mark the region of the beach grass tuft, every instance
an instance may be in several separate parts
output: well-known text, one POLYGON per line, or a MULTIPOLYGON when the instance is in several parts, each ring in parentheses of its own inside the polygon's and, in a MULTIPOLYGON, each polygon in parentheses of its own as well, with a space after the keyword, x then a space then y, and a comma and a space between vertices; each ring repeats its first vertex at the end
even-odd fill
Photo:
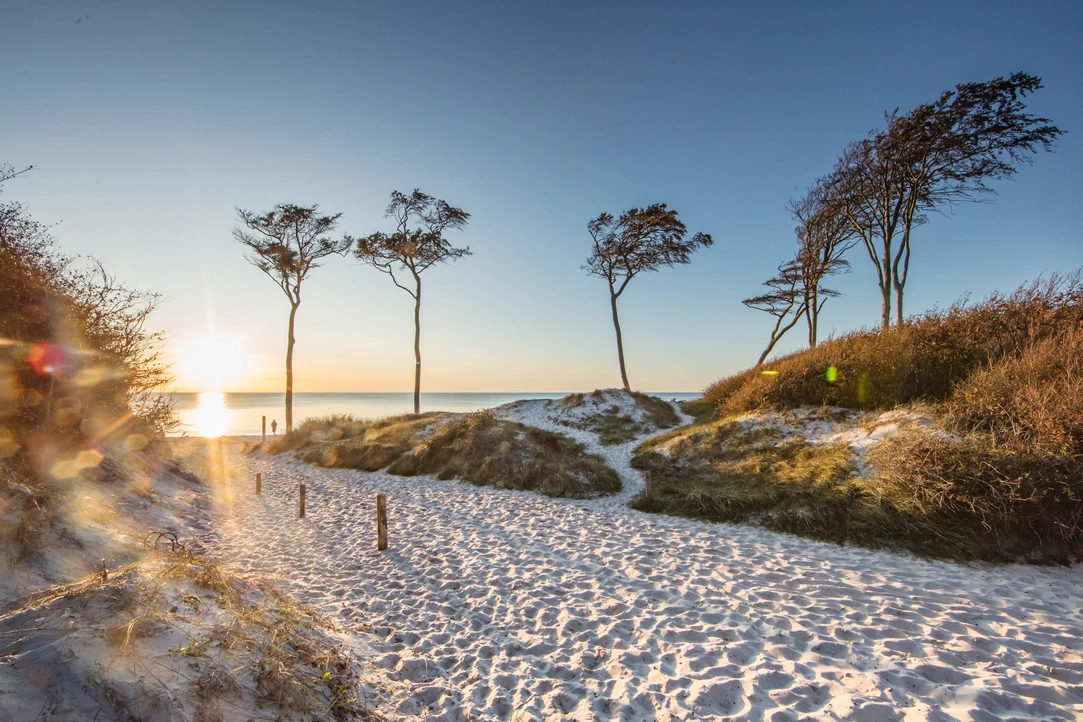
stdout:
POLYGON ((489 412, 479 412, 453 419, 435 428, 431 436, 389 467, 389 473, 407 476, 422 474, 434 474, 443 479, 460 478, 475 485, 534 491, 550 496, 584 497, 616 492, 621 489, 620 479, 602 458, 588 452, 583 445, 563 435, 498 418, 489 412))

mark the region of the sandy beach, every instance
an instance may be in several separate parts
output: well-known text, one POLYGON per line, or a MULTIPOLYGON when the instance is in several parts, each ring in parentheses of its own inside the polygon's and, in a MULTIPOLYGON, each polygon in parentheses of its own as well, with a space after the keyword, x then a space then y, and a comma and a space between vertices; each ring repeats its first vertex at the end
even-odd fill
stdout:
POLYGON ((747 527, 647 515, 624 507, 643 482, 627 462, 637 442, 603 448, 590 433, 556 425, 540 400, 503 407, 498 415, 569 433, 609 460, 626 484, 620 496, 590 500, 565 500, 444 481, 313 467, 282 456, 229 454, 234 496, 192 523, 190 532, 208 551, 249 572, 277 576, 290 593, 338 621, 383 688, 381 707, 403 718, 458 720, 896 719, 1076 719, 1083 709, 1083 568, 964 565, 821 543, 747 527), (375 553, 375 494, 389 494, 390 549, 375 553), (297 519, 297 486, 307 484, 307 516, 297 519), (251 493, 255 473, 263 474, 263 495, 251 493))

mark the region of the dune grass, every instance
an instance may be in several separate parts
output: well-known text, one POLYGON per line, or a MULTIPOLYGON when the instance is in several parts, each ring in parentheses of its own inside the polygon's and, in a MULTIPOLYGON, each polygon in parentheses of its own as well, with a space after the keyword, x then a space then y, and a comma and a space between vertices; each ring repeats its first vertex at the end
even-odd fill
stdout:
POLYGON ((390 466, 389 473, 401 475, 434 474, 443 479, 460 478, 473 484, 534 491, 551 496, 583 497, 616 492, 622 488, 619 477, 601 458, 586 451, 583 445, 565 436, 510 421, 497 419, 489 412, 480 412, 451 420, 436 429, 430 438, 390 466))
POLYGON ((1083 555, 1083 287, 1078 274, 1027 285, 1007 296, 995 295, 975 306, 960 304, 884 332, 859 332, 767 364, 772 376, 753 368, 709 386, 704 399, 684 406, 697 422, 642 445, 632 465, 652 472, 656 498, 635 500, 636 508, 720 521, 751 521, 775 530, 874 547, 902 548, 928 556, 961 559, 1064 561, 1083 555), (905 434, 880 445, 870 457, 874 473, 862 477, 844 472, 846 450, 779 442, 736 426, 731 417, 747 411, 830 405, 853 409, 889 409, 921 402, 935 410, 955 441, 942 434, 905 434))
POLYGON ((1083 323, 1083 280, 1078 273, 1026 284, 1009 295, 993 294, 977 305, 960 302, 945 311, 935 311, 909 319, 906 324, 888 329, 856 332, 780 358, 716 382, 706 389, 704 398, 715 406, 720 417, 761 408, 790 408, 798 406, 836 406, 855 409, 888 408, 917 401, 942 402, 950 398, 957 384, 988 364, 1020 356, 1034 345, 1081 327, 1083 323))
POLYGON ((428 412, 419 415, 408 414, 373 420, 359 419, 349 414, 338 414, 320 417, 309 417, 300 422, 294 429, 268 443, 268 452, 275 454, 301 450, 329 443, 360 438, 374 438, 389 427, 396 426, 403 422, 434 420, 443 415, 438 412, 428 412))
MULTIPOLYGON (((659 398, 638 392, 627 392, 642 413, 638 419, 616 404, 606 405, 607 391, 596 390, 587 394, 577 393, 569 395, 555 402, 568 409, 580 408, 590 400, 595 407, 602 403, 603 407, 577 421, 566 420, 561 422, 571 427, 590 431, 598 435, 601 445, 616 445, 632 441, 648 433, 677 426, 680 422, 680 418, 669 403, 659 398)), ((610 391, 609 393, 626 394, 622 391, 610 391)))
POLYGON ((66 673, 83 684, 48 692, 70 700, 95 697, 110 719, 148 719, 176 715, 185 709, 194 720, 221 720, 225 711, 229 716, 347 720, 383 719, 361 703, 361 681, 356 664, 351 662, 328 632, 335 627, 310 609, 291 600, 267 582, 246 578, 172 545, 138 562, 103 570, 71 583, 48 588, 15 600, 13 609, 0 616, 0 657, 56 643, 59 638, 49 629, 59 617, 68 620, 65 634, 52 671, 61 680, 66 673), (93 661, 107 648, 108 665, 93 661))
POLYGON ((783 439, 777 430, 742 426, 730 418, 680 430, 645 443, 633 458, 633 467, 652 474, 654 494, 650 501, 641 495, 632 501, 633 508, 713 521, 756 523, 766 528, 839 543, 847 542, 874 547, 902 547, 925 555, 971 558, 975 555, 955 532, 946 543, 940 534, 893 497, 884 495, 884 489, 874 480, 857 476, 854 455, 846 444, 813 445, 801 439, 783 439))
POLYGON ((285 439, 278 452, 297 451, 304 461, 322 466, 373 471, 385 469, 392 474, 406 476, 432 474, 442 479, 460 478, 472 484, 533 491, 552 496, 582 497, 620 491, 621 485, 618 475, 598 456, 588 453, 582 445, 563 435, 496 418, 488 411, 457 417, 436 413, 402 416, 371 422, 341 421, 340 425, 356 425, 356 431, 347 436, 345 430, 338 440, 327 441, 335 427, 328 419, 307 420, 298 427, 296 439, 285 439))
POLYGON ((431 412, 427 414, 398 416, 362 423, 359 432, 351 436, 333 440, 329 443, 311 442, 304 447, 300 457, 303 461, 328 467, 351 468, 366 471, 376 471, 387 467, 421 442, 426 430, 446 416, 441 413, 431 412))

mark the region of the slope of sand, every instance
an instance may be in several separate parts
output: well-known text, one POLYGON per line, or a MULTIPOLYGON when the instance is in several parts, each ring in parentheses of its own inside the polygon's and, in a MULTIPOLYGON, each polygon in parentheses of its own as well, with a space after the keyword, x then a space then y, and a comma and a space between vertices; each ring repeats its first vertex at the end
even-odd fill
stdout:
POLYGON ((643 485, 628 463, 635 443, 601 448, 592 434, 556 424, 544 400, 502 407, 497 414, 571 434, 608 459, 626 483, 621 495, 595 500, 563 500, 442 481, 311 467, 285 457, 235 457, 236 497, 201 541, 249 571, 280 575, 293 594, 350 627, 371 650, 370 665, 387 680, 383 704, 401 718, 462 720, 849 719, 1074 719, 1083 712, 1083 567, 1061 568, 967 566, 826 544, 751 528, 640 514, 623 506, 643 485), (375 493, 389 493, 390 550, 375 554, 375 493), (307 485, 308 514, 297 520, 297 484, 307 485), (263 473, 263 496, 249 493, 255 472, 263 473))

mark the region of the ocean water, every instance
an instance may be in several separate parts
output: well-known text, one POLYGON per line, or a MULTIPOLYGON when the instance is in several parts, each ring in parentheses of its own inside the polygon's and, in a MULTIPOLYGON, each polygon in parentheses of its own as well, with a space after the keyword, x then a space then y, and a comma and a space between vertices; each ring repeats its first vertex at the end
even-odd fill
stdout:
MULTIPOLYGON (((262 417, 267 416, 267 435, 272 435, 271 422, 277 420, 279 434, 285 429, 284 393, 176 393, 175 407, 181 422, 174 434, 180 436, 257 435, 261 433, 262 417)), ((293 409, 295 424, 308 417, 336 414, 350 414, 361 419, 372 419, 413 412, 413 395, 408 393, 295 393, 293 409)), ((421 411, 469 412, 495 407, 523 399, 552 399, 564 397, 568 393, 421 393, 421 411)), ((701 393, 679 392, 650 392, 663 399, 683 401, 701 397, 701 393)))

